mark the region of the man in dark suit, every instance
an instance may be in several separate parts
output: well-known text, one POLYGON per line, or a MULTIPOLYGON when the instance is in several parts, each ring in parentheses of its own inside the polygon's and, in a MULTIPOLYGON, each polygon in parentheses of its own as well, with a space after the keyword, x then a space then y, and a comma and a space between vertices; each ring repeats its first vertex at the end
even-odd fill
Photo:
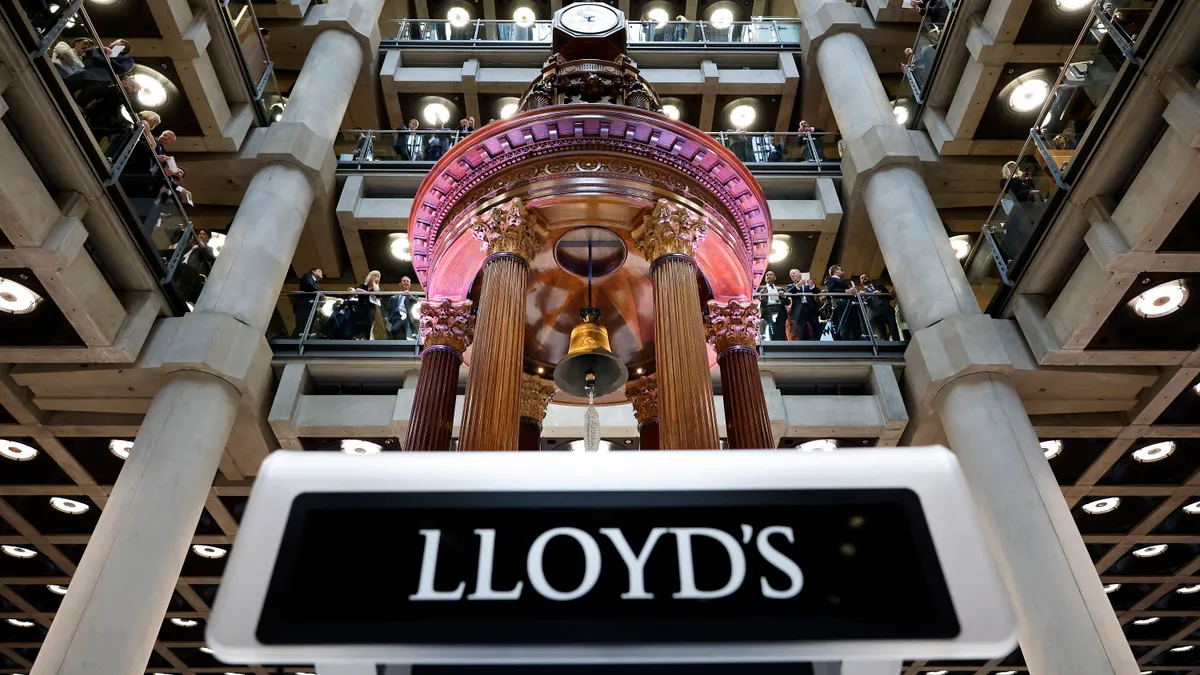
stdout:
POLYGON ((796 294, 811 294, 818 293, 819 289, 811 278, 807 278, 797 269, 792 269, 789 273, 792 283, 788 285, 786 292, 789 296, 789 305, 788 316, 792 331, 793 339, 800 340, 818 340, 821 334, 819 316, 820 298, 813 296, 796 294))
POLYGON ((401 293, 390 297, 384 314, 387 324, 389 340, 403 340, 416 339, 418 327, 414 311, 414 307, 419 300, 411 294, 411 279, 405 275, 400 282, 401 293))
POLYGON ((895 318, 895 311, 891 304, 891 294, 883 284, 875 281, 867 274, 861 274, 860 279, 863 288, 860 296, 865 304, 871 327, 881 340, 890 341, 901 340, 895 318))
POLYGON ((419 125, 419 120, 413 119, 408 122, 408 128, 401 128, 398 132, 393 147, 397 157, 404 161, 425 161, 425 136, 417 132, 419 125))
POLYGON ((291 295, 295 322, 295 328, 291 336, 298 338, 308 324, 309 318, 312 313, 320 288, 319 283, 323 278, 323 271, 319 268, 314 268, 301 277, 299 285, 300 294, 291 295))
POLYGON ((758 294, 760 298, 761 314, 763 321, 769 328, 769 339, 779 341, 786 340, 786 299, 783 295, 784 289, 776 285, 775 273, 768 270, 764 275, 763 284, 759 289, 758 294))
MULTIPOLYGON (((832 319, 834 327, 834 340, 858 340, 861 333, 860 311, 853 297, 843 296, 833 298, 833 315, 832 319)), ((840 266, 835 264, 829 268, 829 275, 825 280, 826 293, 853 293, 853 286, 844 279, 844 271, 840 266)))

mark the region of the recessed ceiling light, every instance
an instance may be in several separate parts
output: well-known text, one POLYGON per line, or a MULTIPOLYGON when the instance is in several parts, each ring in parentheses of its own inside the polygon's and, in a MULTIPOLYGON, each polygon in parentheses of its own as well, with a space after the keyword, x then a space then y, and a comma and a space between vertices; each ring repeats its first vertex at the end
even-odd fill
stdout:
POLYGON ((1071 12, 1080 10, 1093 4, 1090 0, 1055 0, 1055 4, 1064 11, 1071 12))
POLYGON ((1110 594, 1120 589, 1122 585, 1118 583, 1112 583, 1104 586, 1103 589, 1106 594, 1110 594))
POLYGON ((459 7, 453 7, 447 11, 447 18, 452 27, 459 28, 463 27, 472 20, 469 13, 465 8, 459 7))
POLYGON ((745 104, 741 104, 733 108, 730 114, 730 122, 737 130, 744 130, 751 126, 754 122, 757 116, 757 112, 753 106, 745 104))
POLYGON ((1051 459, 1058 456, 1063 451, 1063 444, 1061 440, 1050 440, 1048 441, 1042 441, 1040 445, 1044 452, 1045 459, 1051 459))
POLYGON ((36 622, 12 618, 5 620, 10 624, 17 627, 24 628, 29 628, 34 626, 36 622))
POLYGON ((227 550, 219 547, 203 545, 193 545, 192 550, 194 553, 204 558, 215 559, 223 558, 227 554, 227 550))
POLYGON ((388 250, 392 257, 401 262, 407 262, 412 260, 411 254, 410 243, 406 233, 394 233, 389 236, 388 250))
POLYGON ((1026 80, 1017 85, 1009 96, 1008 103, 1009 107, 1016 112, 1023 113, 1039 110, 1047 98, 1050 90, 1050 83, 1046 80, 1039 77, 1033 77, 1026 80))
POLYGON ((729 27, 734 21, 734 15, 731 9, 722 7, 714 10, 710 16, 710 22, 715 28, 722 29, 729 27))
POLYGON ((638 368, 635 370, 635 374, 639 375, 639 376, 644 374, 644 368, 638 368))
POLYGON ((29 559, 37 556, 37 551, 31 549, 10 545, 0 546, 0 551, 12 557, 23 559, 29 559))
POLYGON ((1121 502, 1120 497, 1111 497, 1093 501, 1082 506, 1083 511, 1092 515, 1097 515, 1109 513, 1117 509, 1121 502))
POLYGON ((1172 314, 1182 307, 1189 297, 1189 290, 1182 280, 1176 280, 1158 285, 1143 292, 1130 301, 1135 313, 1144 318, 1160 318, 1172 314))
POLYGON ((39 453, 38 450, 28 445, 14 441, 0 439, 0 455, 15 461, 28 461, 37 457, 39 453))
POLYGON ((112 454, 122 459, 127 459, 129 456, 134 444, 132 441, 114 439, 109 442, 109 449, 112 454))
POLYGON ((772 239, 770 251, 768 259, 768 263, 777 263, 786 259, 790 254, 790 246, 786 237, 782 235, 774 235, 772 239))
POLYGON ((1164 544, 1157 544, 1144 547, 1133 551, 1133 556, 1141 558, 1146 558, 1158 556, 1167 550, 1168 545, 1164 544))
POLYGON ((926 675, 947 675, 948 671, 944 670, 939 670, 935 671, 924 671, 926 675))
POLYGON ((55 594, 60 596, 65 595, 68 591, 68 587, 66 586, 54 584, 49 584, 51 585, 47 585, 47 589, 51 592, 55 594))
POLYGON ((49 501, 51 506, 55 509, 61 512, 73 515, 77 515, 85 513, 90 510, 90 506, 85 503, 61 497, 52 497, 49 501))
POLYGON ((1200 584, 1193 584, 1195 585, 1182 586, 1175 591, 1180 594, 1194 594, 1200 591, 1200 584))
POLYGON ((155 76, 145 72, 137 72, 132 75, 133 82, 138 86, 137 97, 139 103, 143 106, 149 108, 161 107, 167 100, 167 92, 161 81, 155 76))
POLYGON ((1011 671, 1003 671, 996 674, 997 675, 1016 675, 1016 671, 1009 670, 1011 671))
POLYGON ((221 250, 226 242, 227 239, 226 235, 218 232, 210 232, 208 246, 213 249, 214 257, 219 255, 221 250))
POLYGON ((536 14, 532 8, 528 7, 520 7, 514 10, 513 17, 514 22, 520 27, 526 28, 532 26, 536 19, 536 14))
POLYGON ((378 444, 366 441, 354 439, 341 440, 341 451, 348 454, 363 455, 379 454, 382 450, 382 446, 378 444))
POLYGON ((1194 645, 1183 645, 1185 646, 1176 647, 1169 650, 1170 652, 1178 653, 1190 651, 1194 649, 1194 645))
POLYGON ((667 11, 660 7, 650 10, 647 14, 647 18, 651 21, 655 22, 660 27, 666 24, 670 21, 670 17, 667 11))
POLYGON ((0 312, 19 315, 31 313, 42 303, 42 296, 21 284, 0 276, 0 312))
POLYGON ((450 117, 449 109, 444 104, 438 103, 432 103, 425 106, 422 115, 428 124, 435 127, 444 125, 449 121, 450 117))
POLYGON ((1139 619, 1132 622, 1135 625, 1141 626, 1150 625, 1154 624, 1160 621, 1160 617, 1148 617, 1143 619, 1139 619))
POLYGON ((1190 515, 1200 515, 1200 501, 1198 501, 1184 506, 1183 509, 1184 512, 1190 515))
POLYGON ((319 309, 321 314, 326 317, 331 317, 334 308, 338 301, 338 298, 334 297, 326 297, 319 309))
POLYGON ((197 626, 198 622, 194 620, 181 618, 171 618, 170 622, 179 627, 189 628, 197 626))
MULTIPOLYGON (((572 452, 587 452, 587 448, 583 439, 579 439, 559 447, 564 450, 572 452)), ((615 450, 617 446, 610 441, 605 440, 601 440, 598 445, 597 452, 606 452, 615 450)))
POLYGON ((518 103, 508 103, 503 106, 500 111, 500 115, 501 119, 506 119, 511 117, 518 112, 518 103))
POLYGON ((834 439, 820 439, 805 442, 797 446, 797 450, 805 452, 827 452, 836 450, 838 442, 834 439))
POLYGON ((965 258, 969 255, 971 248, 971 244, 970 235, 958 235, 950 238, 950 242, 952 246, 956 259, 961 260, 965 258))
POLYGON ((215 652, 209 648, 205 647, 200 647, 199 650, 200 652, 211 655, 215 652))
POLYGON ((900 105, 893 106, 893 112, 897 122, 902 126, 906 125, 910 118, 911 114, 910 110, 906 106, 900 105))
POLYGON ((663 104, 663 113, 669 118, 675 121, 679 121, 681 118, 681 112, 678 106, 671 104, 663 104))
POLYGON ((540 366, 536 368, 536 372, 540 375, 545 373, 545 368, 540 366))
POLYGON ((1175 452, 1175 443, 1172 441, 1164 441, 1143 447, 1133 452, 1132 455, 1136 461, 1144 463, 1151 463, 1165 459, 1175 452))

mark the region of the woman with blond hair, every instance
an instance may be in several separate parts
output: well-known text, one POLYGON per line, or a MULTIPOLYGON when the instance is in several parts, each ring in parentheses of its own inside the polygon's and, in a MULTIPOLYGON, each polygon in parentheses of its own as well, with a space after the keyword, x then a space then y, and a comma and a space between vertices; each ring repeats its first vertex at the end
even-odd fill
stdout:
POLYGON ((353 298, 351 302, 351 324, 354 340, 365 340, 370 339, 375 317, 381 304, 380 296, 371 294, 381 292, 380 282, 382 274, 378 271, 372 270, 368 274, 363 284, 347 290, 360 294, 353 298))

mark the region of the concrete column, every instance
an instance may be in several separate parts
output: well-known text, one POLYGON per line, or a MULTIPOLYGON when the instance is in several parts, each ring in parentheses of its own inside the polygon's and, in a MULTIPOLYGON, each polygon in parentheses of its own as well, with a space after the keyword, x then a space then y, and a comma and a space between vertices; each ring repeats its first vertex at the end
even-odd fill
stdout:
POLYGON ((716 349, 722 384, 722 402, 725 414, 726 435, 730 449, 768 449, 776 447, 766 403, 763 385, 758 368, 757 340, 761 321, 760 302, 751 299, 741 300, 734 299, 727 302, 709 301, 707 318, 708 340, 716 349))
MULTIPOLYGON (((269 350, 262 356, 263 335, 315 194, 310 172, 290 164, 276 163, 265 166, 255 175, 230 230, 230 234, 193 314, 183 319, 167 362, 178 367, 154 399, 78 569, 33 668, 34 675, 136 675, 144 672, 216 471, 237 417, 242 386, 252 392, 269 374, 269 350)), ((270 129, 266 144, 290 150, 301 160, 311 159, 312 148, 330 148, 365 56, 356 37, 335 30, 322 33, 313 44, 280 127, 270 129)), ((382 3, 367 4, 377 15, 382 3)))

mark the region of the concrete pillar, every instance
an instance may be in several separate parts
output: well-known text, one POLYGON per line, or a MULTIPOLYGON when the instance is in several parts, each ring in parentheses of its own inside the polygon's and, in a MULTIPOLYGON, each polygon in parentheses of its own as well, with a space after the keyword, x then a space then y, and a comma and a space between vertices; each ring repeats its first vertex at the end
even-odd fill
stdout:
POLYGON ((761 321, 761 309, 758 301, 733 299, 727 302, 709 301, 707 320, 708 339, 716 350, 722 385, 722 400, 725 416, 726 434, 730 449, 768 449, 776 447, 766 403, 763 385, 758 368, 757 340, 761 321))
MULTIPOLYGON (((896 122, 870 56, 861 38, 852 32, 817 37, 805 56, 816 59, 832 110, 845 139, 852 170, 906 317, 920 345, 905 354, 912 372, 941 372, 941 389, 930 396, 973 491, 1020 623, 1019 634, 1024 657, 1033 675, 1133 675, 1139 671, 1064 500, 1040 448, 1033 427, 1009 378, 995 371, 1004 369, 1004 349, 995 328, 983 319, 961 266, 957 263, 923 178, 911 165, 919 162, 911 142, 896 122), (984 343, 999 345, 1000 359, 979 360, 978 342, 964 343, 938 340, 969 324, 983 330, 984 343)), ((801 4, 806 26, 818 26, 815 16, 838 17, 847 14, 844 3, 804 0, 801 4)), ((934 390, 929 381, 922 392, 934 390)))
POLYGON ((659 416, 657 375, 652 374, 627 382, 625 389, 627 397, 631 402, 638 425, 639 438, 641 450, 656 450, 660 448, 659 437, 659 416))
MULTIPOLYGON (((255 175, 230 229, 229 237, 193 312, 173 326, 178 332, 164 366, 174 370, 154 399, 78 569, 31 672, 35 675, 136 675, 144 672, 216 471, 237 417, 240 399, 269 379, 269 354, 263 336, 315 194, 311 171, 280 162, 266 165, 255 175)), ((331 147, 365 56, 357 37, 332 29, 317 37, 297 82, 283 121, 269 131, 265 145, 292 151, 289 161, 301 163, 331 147)), ((381 1, 363 5, 378 16, 381 1)))

